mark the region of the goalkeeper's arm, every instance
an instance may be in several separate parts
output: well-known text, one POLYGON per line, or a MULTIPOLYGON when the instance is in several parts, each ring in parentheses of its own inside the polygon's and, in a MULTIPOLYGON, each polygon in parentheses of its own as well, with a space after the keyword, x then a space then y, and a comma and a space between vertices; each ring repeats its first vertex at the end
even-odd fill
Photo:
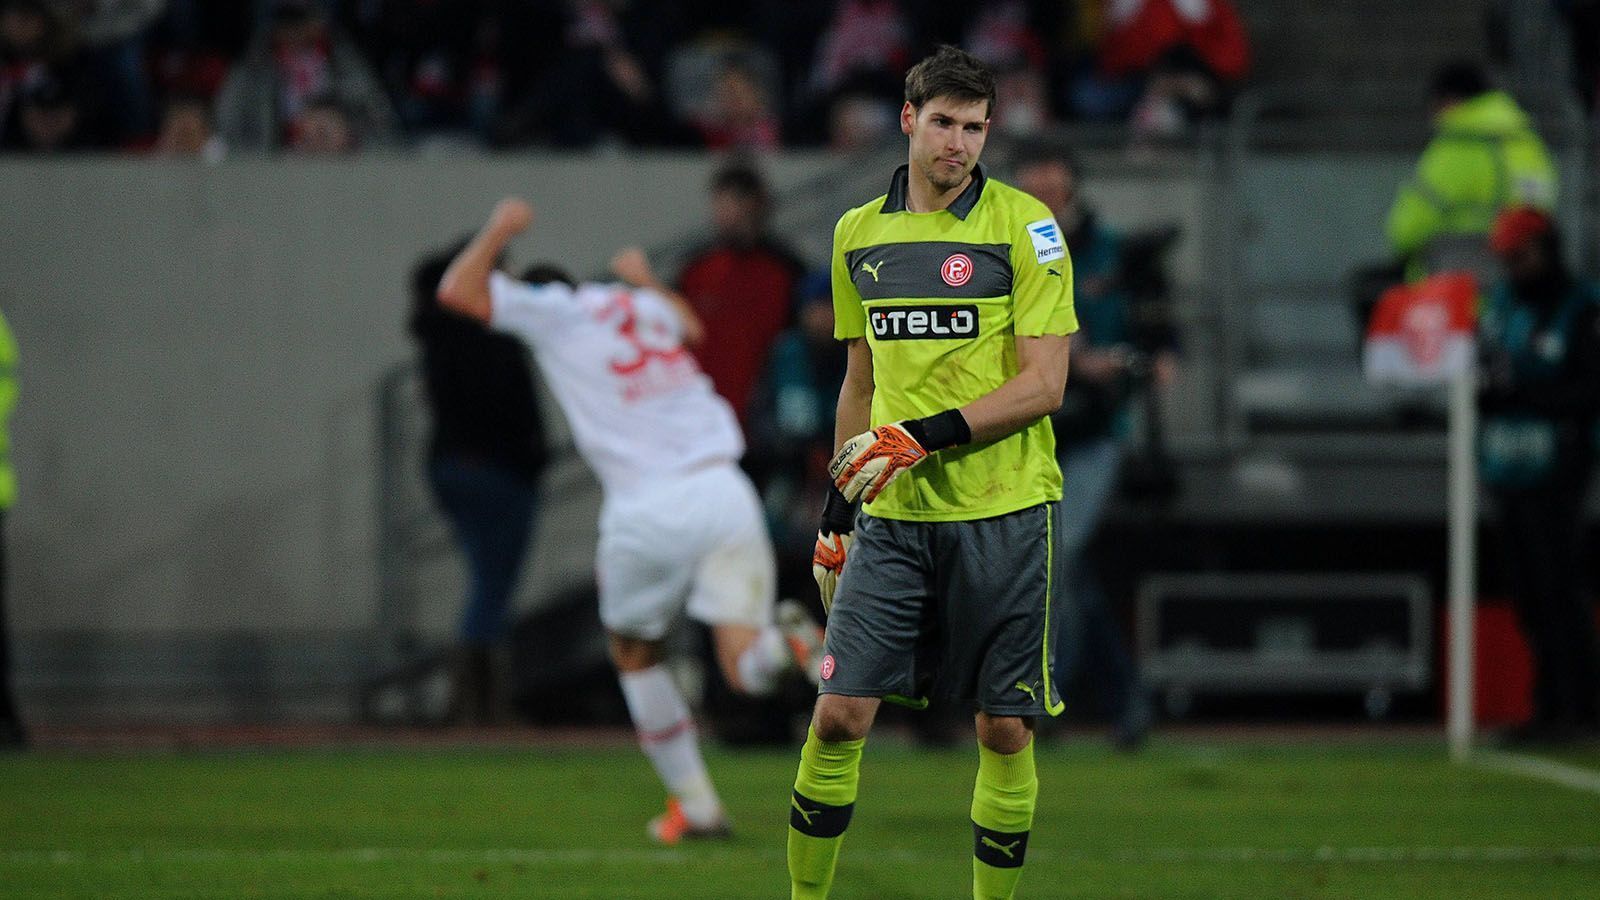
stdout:
POLYGON ((855 338, 847 342, 847 367, 837 403, 834 442, 836 453, 850 438, 870 428, 870 413, 875 387, 871 350, 866 338, 855 338))
POLYGON ((1058 410, 1061 405, 1068 375, 1071 339, 1067 334, 1015 338, 1019 372, 999 387, 960 408, 960 414, 970 429, 972 441, 993 441, 1007 436, 1058 410))
MULTIPOLYGON (((852 541, 855 507, 836 490, 831 492, 824 509, 813 556, 813 572, 825 611, 831 609, 833 596, 852 541)), ((837 406, 835 434, 836 447, 843 444, 847 438, 868 427, 874 387, 871 352, 865 338, 855 338, 847 344, 847 367, 837 406)))
MULTIPOLYGON (((849 500, 874 500, 899 474, 939 450, 971 442, 997 440, 1030 425, 1060 407, 1068 372, 1070 337, 1063 335, 1016 337, 1018 372, 1001 386, 958 409, 949 409, 931 416, 889 424, 844 439, 829 467, 837 489, 849 500)), ((847 425, 841 408, 840 427, 847 425)))

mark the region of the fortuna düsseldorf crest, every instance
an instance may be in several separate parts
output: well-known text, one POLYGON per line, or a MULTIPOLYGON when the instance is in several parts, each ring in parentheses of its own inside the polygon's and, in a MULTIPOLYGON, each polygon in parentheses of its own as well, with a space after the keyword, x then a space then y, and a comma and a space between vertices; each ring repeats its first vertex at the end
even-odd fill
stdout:
POLYGON ((946 284, 952 287, 959 287, 965 284, 971 277, 973 270, 972 262, 968 256, 962 253, 956 253, 946 259, 941 268, 941 275, 946 284))

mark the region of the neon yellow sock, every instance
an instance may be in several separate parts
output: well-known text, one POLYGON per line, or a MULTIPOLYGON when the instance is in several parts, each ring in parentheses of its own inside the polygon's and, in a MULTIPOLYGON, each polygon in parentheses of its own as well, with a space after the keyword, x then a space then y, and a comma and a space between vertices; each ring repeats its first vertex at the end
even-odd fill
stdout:
POLYGON ((971 811, 974 832, 973 895, 976 900, 1010 900, 1014 895, 1022 869, 1038 793, 1032 741, 1024 749, 1014 754, 1000 754, 979 745, 980 758, 971 811))
POLYGON ((821 741, 809 728, 791 802, 787 854, 793 900, 823 900, 830 890, 843 834, 850 821, 857 792, 860 761, 865 740, 831 743, 821 741))

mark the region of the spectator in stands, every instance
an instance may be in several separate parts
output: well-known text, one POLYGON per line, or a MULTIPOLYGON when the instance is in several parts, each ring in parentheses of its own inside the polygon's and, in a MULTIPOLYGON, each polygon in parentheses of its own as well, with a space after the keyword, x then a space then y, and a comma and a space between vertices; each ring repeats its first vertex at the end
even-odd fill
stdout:
POLYGON ((340 155, 348 153, 356 149, 355 137, 348 113, 336 97, 322 96, 309 101, 295 123, 289 148, 294 153, 306 155, 340 155))
POLYGON ((200 157, 209 162, 219 161, 225 154, 225 149, 213 129, 210 106, 203 97, 192 95, 177 94, 167 99, 157 136, 150 151, 155 155, 165 157, 200 157))
POLYGON ((0 0, 0 144, 11 147, 19 144, 20 119, 18 112, 22 95, 31 85, 48 78, 58 78, 71 60, 71 48, 64 25, 53 9, 42 0, 0 0))
POLYGON ((830 95, 854 76, 865 74, 881 76, 890 86, 896 87, 910 63, 913 37, 911 26, 898 0, 841 0, 821 37, 810 79, 810 89, 819 96, 830 95))
POLYGON ((1106 225, 1080 195, 1078 165, 1063 153, 1039 146, 1025 151, 1017 168, 1017 186, 1049 206, 1064 234, 1070 255, 1079 332, 1072 337, 1072 373, 1060 411, 1052 417, 1058 444, 1058 459, 1073 502, 1065 506, 1057 545, 1068 561, 1068 590, 1073 601, 1061 648, 1062 671, 1083 677, 1095 686, 1103 711, 1114 722, 1114 741, 1127 749, 1140 744, 1153 721, 1149 700, 1087 551, 1116 485, 1129 426, 1134 370, 1147 365, 1159 387, 1171 383, 1177 368, 1172 345, 1140 349, 1134 340, 1132 299, 1124 286, 1122 236, 1106 225))
POLYGON ((1566 21, 1572 47, 1573 77, 1585 111, 1591 115, 1600 114, 1600 0, 1556 0, 1556 5, 1566 21))
POLYGON ((1479 325, 1482 361, 1480 463, 1482 480, 1495 499, 1510 587, 1535 664, 1533 719, 1512 737, 1535 741, 1554 741, 1594 735, 1600 728, 1600 653, 1597 649, 1594 609, 1583 590, 1584 511, 1600 429, 1600 286, 1575 278, 1565 264, 1558 231, 1549 214, 1534 207, 1512 207, 1495 219, 1489 245, 1503 263, 1506 279, 1494 288, 1479 325))
POLYGON ((723 65, 716 78, 713 98, 708 114, 696 124, 704 139, 705 146, 710 150, 769 151, 778 149, 780 142, 780 128, 778 119, 771 110, 765 87, 751 68, 737 61, 729 61, 723 65))
POLYGON ((1020 0, 1005 0, 980 10, 968 28, 964 42, 965 48, 993 68, 997 74, 998 101, 991 117, 993 131, 1012 137, 1032 135, 1048 127, 1053 116, 1050 102, 1045 44, 1031 26, 1029 6, 1020 0))
POLYGON ((433 0, 389 0, 356 10, 355 31, 393 98, 406 129, 413 135, 468 132, 487 138, 498 111, 503 79, 499 50, 502 37, 498 12, 479 0, 444 2, 433 0))
POLYGON ((452 718, 476 724, 493 724, 503 715, 505 674, 496 662, 509 626, 510 601, 529 545, 538 504, 538 479, 546 461, 544 430, 527 353, 521 342, 439 305, 436 295, 438 286, 455 251, 424 257, 412 277, 413 310, 409 330, 418 343, 432 424, 427 475, 469 567, 468 592, 459 627, 460 646, 454 658, 452 718))
POLYGON ((1098 79, 1124 85, 1124 90, 1101 88, 1101 96, 1135 97, 1130 123, 1142 138, 1168 138, 1181 135, 1194 123, 1224 113, 1233 92, 1248 73, 1250 58, 1248 38, 1241 19, 1230 0, 1131 0, 1106 3, 1107 28, 1099 56, 1098 79))
POLYGON ((255 31, 256 14, 252 4, 203 2, 199 0, 169 0, 167 12, 150 35, 150 65, 158 91, 169 97, 176 93, 214 100, 227 76, 231 60, 244 54, 255 31))
POLYGON ((1453 62, 1441 67, 1432 78, 1435 135, 1419 161, 1413 178, 1401 186, 1388 215, 1387 234, 1395 255, 1416 274, 1442 267, 1449 258, 1482 253, 1484 241, 1498 212, 1513 205, 1527 205, 1550 211, 1557 200, 1557 174, 1546 149, 1527 116, 1508 93, 1492 88, 1482 68, 1473 62, 1453 62))
POLYGON ((816 50, 804 82, 795 92, 788 115, 793 143, 808 143, 818 120, 829 122, 828 142, 831 149, 843 153, 877 146, 890 137, 898 137, 898 114, 903 98, 903 78, 915 40, 911 21, 899 0, 841 0, 834 8, 827 24, 815 41, 816 50), (879 138, 879 121, 885 122, 884 138, 879 138))
POLYGON ((16 486, 10 455, 9 418, 18 396, 18 384, 16 375, 17 349, 15 340, 4 317, 0 314, 0 751, 18 749, 26 746, 27 736, 11 690, 11 667, 9 655, 9 641, 5 608, 6 582, 6 564, 3 530, 7 512, 15 500, 16 486))
POLYGON ((750 449, 746 459, 761 461, 765 468, 754 476, 764 486, 763 497, 779 560, 780 584, 809 585, 816 527, 814 509, 825 500, 830 481, 826 466, 834 451, 834 413, 847 360, 844 345, 833 337, 831 275, 826 269, 807 274, 799 283, 797 325, 782 332, 776 340, 750 409, 748 429, 750 449))
POLYGON ((898 107, 874 90, 847 87, 839 92, 827 109, 828 133, 828 150, 840 154, 849 154, 873 150, 898 137, 898 107))
POLYGON ((611 4, 594 0, 572 0, 561 33, 563 39, 549 63, 498 127, 496 140, 501 143, 550 145, 569 148, 588 148, 605 141, 622 141, 634 146, 698 146, 701 136, 690 126, 676 118, 662 94, 645 59, 631 45, 622 20, 611 4))
POLYGON ((821 143, 821 136, 815 135, 814 122, 809 128, 795 116, 813 112, 806 100, 815 99, 808 84, 823 34, 835 11, 835 0, 763 0, 755 5, 750 27, 755 40, 773 54, 777 63, 782 91, 775 96, 775 106, 781 110, 787 124, 794 126, 792 134, 786 130, 787 143, 821 143))
POLYGON ((992 67, 1002 70, 1020 67, 1042 69, 1046 63, 1046 44, 1031 25, 1029 4, 1020 0, 1001 0, 985 6, 978 11, 968 26, 963 43, 966 49, 992 67))
POLYGON ((380 85, 356 47, 329 26, 318 7, 310 0, 274 0, 270 23, 228 75, 217 101, 218 130, 231 150, 266 151, 293 145, 302 115, 315 99, 334 96, 348 115, 355 142, 364 147, 388 142, 396 136, 396 118, 380 85))
POLYGON ((755 168, 737 162, 717 172, 711 181, 710 201, 713 235, 710 245, 692 255, 679 275, 678 288, 705 326, 704 341, 693 351, 719 394, 727 400, 743 423, 751 393, 778 333, 789 324, 793 290, 802 268, 793 253, 769 236, 770 197, 765 180, 755 168))
POLYGON ((74 49, 66 22, 46 0, 0 0, 0 58, 8 69, 32 70, 37 67, 60 64, 66 61, 74 49))
POLYGON ((997 71, 997 88, 1000 92, 992 118, 992 132, 1012 138, 1027 138, 1051 128, 1053 117, 1049 96, 1048 78, 1041 70, 1026 66, 997 71))
POLYGON ((18 137, 13 149, 28 153, 47 154, 92 149, 103 145, 101 138, 92 125, 91 112, 77 87, 53 76, 46 76, 25 88, 18 103, 18 137))
POLYGON ((115 145, 127 145, 149 137, 156 127, 156 103, 146 62, 146 33, 165 11, 167 0, 56 0, 78 13, 76 30, 82 42, 86 68, 104 97, 115 145))

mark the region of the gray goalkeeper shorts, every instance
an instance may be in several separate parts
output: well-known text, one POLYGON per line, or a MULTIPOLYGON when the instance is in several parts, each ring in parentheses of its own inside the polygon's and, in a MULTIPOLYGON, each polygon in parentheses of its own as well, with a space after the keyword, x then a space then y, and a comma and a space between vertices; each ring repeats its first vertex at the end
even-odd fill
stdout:
POLYGON ((1061 504, 1053 502, 986 519, 954 522, 911 522, 861 515, 828 618, 820 693, 880 698, 915 707, 927 706, 929 699, 972 703, 989 714, 1030 717, 1059 714, 1063 707, 1053 673, 1065 562, 1055 548, 1061 504))

